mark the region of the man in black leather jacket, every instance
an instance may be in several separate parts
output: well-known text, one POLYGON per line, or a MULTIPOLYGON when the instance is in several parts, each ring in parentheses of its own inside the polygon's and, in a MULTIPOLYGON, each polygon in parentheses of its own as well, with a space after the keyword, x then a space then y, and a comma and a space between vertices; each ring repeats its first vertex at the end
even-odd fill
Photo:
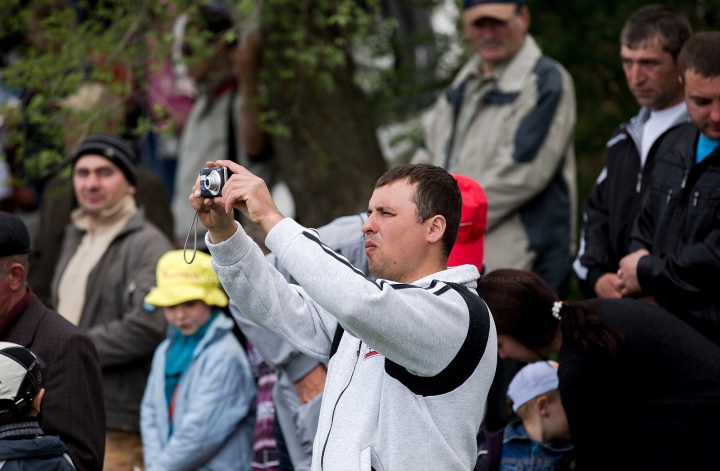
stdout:
POLYGON ((677 140, 670 150, 660 157, 653 172, 651 187, 643 202, 640 214, 632 232, 631 253, 620 261, 619 277, 622 295, 628 296, 640 293, 653 296, 659 304, 685 320, 716 344, 720 344, 720 291, 717 285, 720 275, 720 145, 720 64, 715 60, 720 52, 720 32, 700 33, 686 43, 678 59, 689 114, 693 122, 675 130, 677 140))

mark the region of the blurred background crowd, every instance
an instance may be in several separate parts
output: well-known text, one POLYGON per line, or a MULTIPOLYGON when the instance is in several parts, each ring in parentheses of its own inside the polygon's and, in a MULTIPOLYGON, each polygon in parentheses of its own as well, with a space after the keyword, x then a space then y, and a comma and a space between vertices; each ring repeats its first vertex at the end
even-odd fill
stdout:
MULTIPOLYGON (((265 179, 281 212, 307 227, 319 227, 323 241, 367 273, 360 229, 374 183, 387 169, 405 163, 431 163, 475 180, 475 223, 482 227, 481 255, 469 261, 500 281, 533 273, 562 299, 632 297, 663 308, 694 328, 684 341, 714 349, 720 341, 719 302, 711 287, 719 271, 717 165, 720 118, 716 36, 703 36, 681 54, 682 47, 695 34, 720 28, 720 0, 667 1, 654 7, 642 0, 590 2, 399 0, 311 0, 290 4, 281 0, 142 1, 128 0, 8 0, 0 6, 0 208, 22 220, 4 219, 0 232, 0 268, 13 273, 0 297, 0 340, 23 344, 46 361, 51 385, 63 360, 81 381, 59 401, 52 393, 46 397, 43 431, 63 438, 77 469, 178 469, 246 462, 244 469, 308 469, 326 368, 244 318, 214 283, 175 284, 174 277, 206 280, 214 276, 208 259, 189 269, 178 252, 188 241, 205 250, 202 227, 194 238, 188 195, 206 161, 230 159, 265 179), (178 398, 183 374, 199 383, 217 370, 191 370, 194 354, 222 361, 211 341, 235 360, 223 387, 233 380, 235 398, 214 421, 247 436, 253 445, 221 447, 228 435, 198 419, 195 431, 218 440, 212 454, 172 427, 174 413, 194 420, 192 406, 178 398), (41 325, 55 312, 85 332, 93 343, 70 329, 62 335, 85 346, 69 353, 49 340, 36 352, 16 319, 23 313, 28 332, 68 329, 41 325), (680 170, 660 158, 674 153, 691 163, 680 170), (185 305, 191 326, 172 308, 185 305), (83 403, 84 413, 65 403, 67 397, 83 403), (525 270, 494 275, 496 269, 525 270)), ((553 369, 527 370, 518 355, 501 355, 479 443, 481 456, 497 443, 492 432, 527 440, 526 429, 557 431, 557 409, 549 423, 541 410, 556 401, 557 375, 553 369)), ((554 470, 575 466, 566 442, 544 449, 554 470)), ((244 228, 265 252, 263 231, 237 214, 244 228)), ((553 435, 530 434, 539 443, 570 438, 563 430, 553 435)))

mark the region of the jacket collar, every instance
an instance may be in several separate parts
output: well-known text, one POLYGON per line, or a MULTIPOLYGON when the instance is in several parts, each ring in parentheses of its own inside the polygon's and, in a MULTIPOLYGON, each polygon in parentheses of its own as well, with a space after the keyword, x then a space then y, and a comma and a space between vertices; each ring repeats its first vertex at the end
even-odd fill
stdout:
MULTIPOLYGON (((681 137, 680 136, 671 151, 679 157, 683 165, 688 172, 696 166, 695 162, 696 156, 696 147, 700 132, 698 128, 693 125, 689 125, 681 137)), ((717 165, 718 157, 720 154, 720 147, 717 148, 700 163, 696 167, 702 167, 705 165, 717 165)))
MULTIPOLYGON (((201 341, 197 345, 193 353, 193 359, 197 357, 207 346, 226 334, 227 332, 232 330, 235 322, 220 312, 210 323, 201 341)), ((169 345, 181 333, 175 328, 171 326, 168 329, 167 337, 169 341, 169 345)))
MULTIPOLYGON (((642 141, 644 124, 649 120, 651 113, 650 107, 641 107, 637 115, 632 118, 625 124, 623 126, 632 139, 636 146, 638 153, 642 155, 642 141)), ((689 115, 686 110, 674 121, 668 130, 672 129, 683 124, 691 122, 689 115)))
MULTIPOLYGON (((144 212, 144 208, 139 207, 133 216, 132 215, 121 231, 116 235, 115 239, 119 238, 127 234, 135 231, 141 229, 145 220, 144 212)), ((67 226, 67 230, 72 233, 77 237, 81 236, 86 231, 78 229, 73 223, 67 226)), ((79 239, 77 242, 79 243, 79 239)))
MULTIPOLYGON (((430 287, 436 281, 460 284, 475 290, 480 275, 476 266, 472 265, 460 265, 462 266, 451 267, 439 272, 424 277, 412 283, 412 285, 424 288, 430 287)), ((394 282, 389 283, 396 284, 394 282)))
MULTIPOLYGON (((503 443, 507 443, 514 440, 525 441, 531 441, 521 421, 519 419, 508 424, 505 429, 503 443)), ((556 453, 564 453, 573 449, 572 441, 567 440, 553 440, 550 442, 538 442, 534 441, 532 442, 542 447, 556 453)))
MULTIPOLYGON (((126 218, 128 219, 137 212, 137 207, 136 202, 133 196, 128 194, 111 208, 101 211, 97 221, 97 227, 109 227, 119 223, 126 218)), ((71 213, 71 221, 74 226, 83 231, 87 231, 91 221, 91 218, 83 208, 79 207, 71 213)))
POLYGON ((26 308, 10 323, 0 333, 0 338, 9 338, 9 335, 12 335, 12 342, 23 346, 27 348, 31 345, 35 336, 45 310, 47 309, 37 297, 33 294, 26 308))
POLYGON ((33 294, 31 288, 28 286, 25 295, 6 313, 0 318, 0 333, 2 333, 8 325, 10 325, 14 321, 16 317, 20 316, 26 310, 33 298, 33 294))
POLYGON ((38 417, 19 417, 0 420, 0 440, 11 438, 15 439, 22 438, 34 438, 38 436, 42 436, 43 432, 39 425, 38 417))

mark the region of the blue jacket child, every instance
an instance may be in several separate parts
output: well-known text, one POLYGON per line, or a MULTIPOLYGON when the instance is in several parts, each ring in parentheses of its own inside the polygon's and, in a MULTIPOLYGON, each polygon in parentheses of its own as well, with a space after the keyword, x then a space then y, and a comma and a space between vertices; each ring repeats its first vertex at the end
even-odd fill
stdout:
POLYGON ((193 264, 185 264, 181 250, 166 253, 159 261, 157 268, 157 287, 145 298, 147 310, 161 305, 169 324, 168 338, 157 348, 141 406, 141 427, 146 471, 221 470, 249 471, 251 467, 256 392, 248 358, 232 331, 234 322, 215 308, 227 305, 227 297, 219 288, 219 281, 211 266, 210 256, 199 252, 193 264))
POLYGON ((7 342, 0 342, 0 470, 5 471, 71 471, 76 469, 67 453, 67 448, 57 436, 44 436, 37 417, 45 390, 43 386, 43 362, 30 351, 20 345, 7 342))
POLYGON ((483 429, 485 440, 479 447, 475 471, 561 471, 574 469, 574 457, 567 419, 562 406, 558 389, 557 364, 553 362, 537 362, 525 366, 518 372, 509 385, 508 394, 513 409, 520 419, 509 423, 504 430, 489 433, 483 429))

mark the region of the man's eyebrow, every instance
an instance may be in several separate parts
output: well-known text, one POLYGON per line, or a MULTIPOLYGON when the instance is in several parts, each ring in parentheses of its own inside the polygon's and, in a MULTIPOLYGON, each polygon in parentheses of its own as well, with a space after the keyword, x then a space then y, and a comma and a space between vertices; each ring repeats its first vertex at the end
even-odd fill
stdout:
POLYGON ((103 166, 95 167, 91 168, 85 167, 76 167, 77 170, 84 170, 90 172, 95 172, 107 170, 112 170, 114 169, 110 166, 105 165, 103 166))
MULTIPOLYGON (((395 211, 392 207, 386 206, 376 206, 374 209, 375 210, 381 212, 385 211, 389 211, 393 212, 395 211)), ((373 209, 374 208, 368 208, 368 211, 373 211, 373 209)))

